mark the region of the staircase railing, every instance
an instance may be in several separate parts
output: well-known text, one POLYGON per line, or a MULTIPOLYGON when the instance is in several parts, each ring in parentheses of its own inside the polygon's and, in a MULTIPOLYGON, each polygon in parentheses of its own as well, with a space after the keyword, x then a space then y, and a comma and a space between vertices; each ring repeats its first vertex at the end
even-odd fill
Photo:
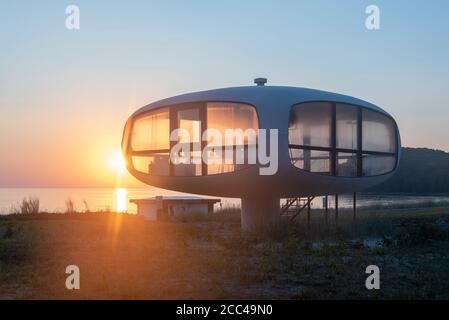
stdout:
POLYGON ((303 198, 301 197, 295 198, 291 198, 287 199, 286 203, 282 206, 281 211, 281 215, 287 215, 287 212, 292 211, 291 209, 294 203, 295 204, 296 202, 296 210, 293 210, 294 214, 290 215, 290 220, 293 221, 305 208, 309 207, 311 203, 315 197, 314 196, 312 197, 303 198), (301 205, 300 206, 302 200, 303 204, 301 205))

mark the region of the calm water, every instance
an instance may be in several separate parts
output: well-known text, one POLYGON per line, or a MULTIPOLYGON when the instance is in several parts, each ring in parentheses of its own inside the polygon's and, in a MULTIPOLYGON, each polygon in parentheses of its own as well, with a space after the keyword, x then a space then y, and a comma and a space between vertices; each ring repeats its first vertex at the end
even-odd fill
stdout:
MULTIPOLYGON (((75 209, 79 211, 86 211, 85 201, 88 206, 90 211, 105 210, 112 210, 114 211, 136 213, 136 205, 129 202, 130 199, 140 199, 162 195, 166 196, 189 195, 189 194, 165 190, 153 187, 146 188, 49 188, 0 188, 0 214, 6 214, 11 212, 12 205, 17 207, 19 202, 25 197, 30 196, 40 198, 40 211, 59 212, 64 212, 66 207, 65 203, 67 199, 71 199, 75 205, 75 209)), ((238 199, 222 198, 223 206, 239 205, 240 201, 238 199)))
MULTIPOLYGON (((40 199, 40 207, 41 211, 57 212, 64 212, 66 199, 70 199, 74 202, 76 211, 86 211, 85 201, 91 211, 104 210, 110 210, 124 212, 136 213, 136 205, 129 202, 130 199, 138 199, 162 195, 176 196, 177 195, 191 195, 189 194, 165 190, 153 187, 147 188, 120 188, 116 189, 112 188, 0 188, 0 214, 6 214, 12 212, 11 207, 17 205, 25 197, 32 196, 40 199)), ((437 196, 433 196, 390 194, 362 194, 358 196, 357 205, 359 206, 403 204, 412 206, 415 204, 426 202, 438 202, 442 201, 449 202, 449 195, 437 196)), ((341 195, 339 198, 339 206, 343 208, 352 206, 352 197, 347 195, 341 195)), ((240 206, 240 199, 222 198, 222 207, 235 206, 240 206)), ((317 197, 311 205, 315 208, 322 208, 323 204, 323 197, 317 197)), ((334 197, 329 197, 330 206, 334 205, 333 201, 334 197)))

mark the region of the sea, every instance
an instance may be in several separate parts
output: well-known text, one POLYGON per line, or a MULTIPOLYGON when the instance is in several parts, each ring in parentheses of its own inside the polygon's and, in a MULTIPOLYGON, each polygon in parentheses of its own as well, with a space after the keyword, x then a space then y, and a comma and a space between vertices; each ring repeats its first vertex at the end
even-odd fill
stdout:
MULTIPOLYGON (((137 209, 136 205, 129 201, 133 199, 142 199, 157 196, 199 196, 190 194, 166 190, 153 187, 147 187, 143 188, 0 188, 0 214, 8 214, 18 210, 21 201, 25 198, 32 197, 39 199, 40 211, 45 212, 59 212, 61 213, 66 211, 66 202, 70 200, 74 205, 76 211, 84 212, 87 211, 108 211, 136 213, 137 209)), ((372 193, 357 194, 357 207, 386 205, 387 206, 400 204, 400 205, 412 207, 426 203, 444 203, 446 207, 449 202, 449 195, 388 194, 372 193)), ((236 198, 228 198, 203 196, 206 198, 221 198, 221 204, 216 204, 216 208, 236 207, 240 207, 240 199, 236 198)), ((348 208, 352 207, 353 195, 339 195, 339 208, 348 208)), ((312 208, 322 208, 325 202, 323 197, 316 197, 312 203, 312 208)), ((329 195, 328 202, 331 208, 334 204, 334 197, 329 195)))

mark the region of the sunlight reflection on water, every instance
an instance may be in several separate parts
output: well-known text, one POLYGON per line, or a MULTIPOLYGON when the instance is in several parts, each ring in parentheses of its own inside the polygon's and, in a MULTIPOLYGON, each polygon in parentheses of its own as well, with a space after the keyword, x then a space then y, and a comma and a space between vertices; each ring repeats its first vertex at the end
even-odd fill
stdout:
POLYGON ((126 188, 117 188, 116 191, 116 211, 119 212, 126 212, 127 210, 127 197, 128 193, 126 188))
MULTIPOLYGON (((128 202, 132 199, 139 199, 152 197, 161 195, 168 196, 184 196, 189 194, 161 189, 149 186, 148 188, 0 188, 0 214, 6 214, 12 212, 12 207, 17 207, 24 197, 30 196, 39 198, 40 202, 40 210, 50 212, 66 212, 65 201, 70 198, 73 201, 76 211, 83 212, 87 210, 87 206, 91 211, 106 211, 113 210, 121 212, 137 213, 137 208, 135 204, 128 202)), ((223 207, 229 206, 240 205, 240 200, 220 197, 215 197, 222 199, 223 207)))

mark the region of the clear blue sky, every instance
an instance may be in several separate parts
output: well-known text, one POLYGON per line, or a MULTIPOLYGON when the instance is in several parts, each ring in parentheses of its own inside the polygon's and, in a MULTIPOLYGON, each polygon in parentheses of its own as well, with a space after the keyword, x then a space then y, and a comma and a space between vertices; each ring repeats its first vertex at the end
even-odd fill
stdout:
POLYGON ((370 1, 357 0, 261 1, 97 1, 1 1, 0 6, 0 186, 53 184, 94 185, 101 182, 86 180, 79 174, 59 179, 54 172, 67 171, 65 164, 77 172, 82 169, 85 177, 97 169, 86 164, 119 146, 122 127, 128 114, 141 106, 157 99, 190 91, 237 85, 251 85, 255 76, 266 76, 270 84, 312 87, 352 95, 372 102, 387 110, 398 120, 404 146, 419 146, 449 150, 449 1, 441 0, 425 1, 420 0, 370 1), (81 12, 81 30, 71 32, 65 28, 65 7, 70 4, 78 5, 81 12), (365 7, 370 4, 379 5, 381 17, 381 30, 371 32, 365 28, 365 7), (82 149, 84 163, 77 158, 82 149))

